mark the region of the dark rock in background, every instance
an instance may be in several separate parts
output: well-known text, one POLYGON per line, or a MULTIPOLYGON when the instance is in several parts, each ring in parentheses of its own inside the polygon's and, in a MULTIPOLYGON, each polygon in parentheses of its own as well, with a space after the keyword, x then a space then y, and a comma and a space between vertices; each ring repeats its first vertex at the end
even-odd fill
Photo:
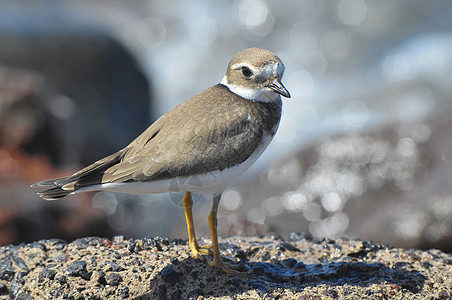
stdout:
POLYGON ((76 159, 70 159, 60 158, 59 163, 86 164, 119 150, 140 134, 150 124, 150 88, 148 82, 132 56, 124 47, 112 38, 103 34, 94 32, 74 31, 67 29, 60 32, 52 31, 39 31, 32 33, 10 32, 0 32, 0 64, 21 69, 36 71, 43 75, 50 84, 57 88, 59 92, 73 101, 73 111, 69 112, 70 108, 68 103, 62 103, 57 99, 52 103, 47 103, 49 109, 55 114, 65 118, 70 118, 70 130, 66 136, 69 140, 78 140, 81 144, 75 144, 76 151, 80 157, 76 159))
MULTIPOLYGON (((20 153, 24 155, 45 157, 53 165, 60 164, 64 161, 77 161, 77 154, 75 150, 79 148, 79 140, 71 138, 69 125, 75 106, 72 100, 59 93, 52 83, 38 72, 2 66, 0 64, 0 146, 3 151, 20 153)), ((2 177, 9 177, 8 172, 19 172, 11 166, 8 171, 3 163, 2 177)), ((31 171, 29 164, 26 168, 19 170, 23 172, 31 171)), ((33 180, 22 173, 18 176, 27 179, 33 180)), ((40 177, 32 173, 31 177, 40 177)), ((39 172, 37 167, 33 172, 39 172)))
POLYGON ((130 53, 114 39, 99 33, 66 30, 49 32, 45 31, 0 33, 0 125, 0 240, 0 244, 28 242, 44 237, 51 238, 55 237, 70 240, 85 235, 112 235, 112 229, 107 223, 107 213, 91 208, 91 194, 77 196, 69 202, 50 203, 38 198, 35 191, 29 188, 30 184, 40 180, 68 175, 87 164, 122 148, 140 134, 150 123, 150 97, 149 84, 130 53))

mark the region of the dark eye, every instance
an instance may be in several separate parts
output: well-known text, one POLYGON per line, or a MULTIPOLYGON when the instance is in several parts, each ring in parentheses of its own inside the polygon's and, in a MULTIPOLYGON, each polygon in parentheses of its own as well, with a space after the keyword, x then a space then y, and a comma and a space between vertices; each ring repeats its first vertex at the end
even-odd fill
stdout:
POLYGON ((246 79, 250 79, 253 75, 253 71, 249 68, 245 66, 244 65, 241 69, 242 74, 246 79))

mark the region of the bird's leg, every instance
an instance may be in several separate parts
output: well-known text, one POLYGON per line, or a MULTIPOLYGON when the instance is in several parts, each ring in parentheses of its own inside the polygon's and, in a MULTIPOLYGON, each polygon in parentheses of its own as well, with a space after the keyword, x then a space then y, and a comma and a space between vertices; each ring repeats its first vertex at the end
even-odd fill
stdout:
POLYGON ((191 192, 187 191, 183 198, 183 202, 185 214, 187 225, 189 240, 189 244, 192 254, 192 256, 196 258, 200 258, 199 253, 213 255, 212 249, 209 247, 200 247, 197 242, 195 232, 192 213, 193 201, 191 192))
POLYGON ((219 203, 221 197, 221 193, 220 195, 214 196, 213 201, 212 208, 208 218, 212 241, 213 251, 213 260, 209 257, 205 257, 210 266, 215 266, 220 268, 227 273, 232 274, 239 275, 243 275, 247 273, 240 272, 236 270, 242 266, 240 265, 237 266, 224 262, 220 254, 218 239, 217 228, 217 214, 219 203))

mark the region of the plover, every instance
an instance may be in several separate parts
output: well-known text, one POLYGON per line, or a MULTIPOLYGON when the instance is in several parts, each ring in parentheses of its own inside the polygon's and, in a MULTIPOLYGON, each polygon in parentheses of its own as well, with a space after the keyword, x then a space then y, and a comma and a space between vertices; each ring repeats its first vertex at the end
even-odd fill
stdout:
POLYGON ((210 265, 222 268, 226 272, 236 274, 235 266, 224 262, 220 255, 217 232, 217 212, 222 192, 236 179, 248 169, 264 151, 276 133, 280 122, 282 106, 281 95, 290 99, 290 94, 281 82, 285 66, 272 51, 256 48, 250 48, 238 52, 230 61, 225 75, 219 84, 215 85, 180 104, 159 118, 125 148, 92 164, 70 176, 35 183, 32 187, 45 187, 49 189, 38 193, 43 199, 54 200, 70 194, 92 191, 107 191, 134 194, 177 192, 185 192, 183 200, 188 230, 189 244, 193 256, 197 258, 204 257, 210 265), (192 192, 211 196, 213 203, 208 219, 212 240, 212 246, 201 247, 197 244, 192 216, 192 192))

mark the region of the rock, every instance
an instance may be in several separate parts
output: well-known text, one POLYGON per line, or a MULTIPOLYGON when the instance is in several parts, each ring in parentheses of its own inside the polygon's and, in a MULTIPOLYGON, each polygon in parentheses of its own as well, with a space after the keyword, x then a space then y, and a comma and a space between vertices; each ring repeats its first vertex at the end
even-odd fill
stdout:
POLYGON ((79 277, 84 278, 88 273, 87 269, 87 265, 86 261, 77 261, 73 263, 66 268, 66 274, 69 276, 75 277, 79 277))
MULTIPOLYGON (((113 36, 95 26, 82 28, 68 20, 59 25, 56 31, 49 29, 47 17, 30 18, 26 17, 29 27, 39 30, 25 30, 19 18, 9 18, 11 24, 2 27, 0 34, 0 147, 0 164, 2 168, 0 179, 0 245, 25 242, 51 236, 72 240, 81 235, 113 234, 113 230, 102 211, 78 211, 75 206, 69 211, 60 204, 46 205, 37 201, 36 193, 29 188, 31 183, 48 178, 72 174, 78 168, 93 162, 124 147, 139 135, 151 122, 151 94, 148 79, 129 50, 113 36)), ((83 199, 87 196, 74 196, 83 199)))
POLYGON ((91 246, 95 246, 94 247, 102 245, 102 238, 94 237, 83 237, 85 238, 80 238, 72 242, 80 249, 85 249, 91 246))
POLYGON ((6 285, 2 283, 0 283, 0 295, 8 293, 7 292, 7 290, 8 290, 6 285))
POLYGON ((58 282, 62 285, 66 283, 67 283, 67 279, 66 276, 59 276, 57 279, 58 282))
POLYGON ((22 287, 22 286, 19 282, 15 281, 13 281, 10 286, 9 289, 9 294, 12 299, 15 299, 19 292, 22 287))
POLYGON ((174 270, 171 266, 167 266, 161 271, 161 275, 164 282, 169 284, 170 285, 175 285, 180 279, 179 273, 174 270))
MULTIPOLYGON (((150 89, 147 80, 129 51, 115 39, 96 30, 90 32, 83 30, 79 31, 72 26, 59 28, 59 34, 43 30, 26 33, 14 29, 14 34, 8 34, 5 30, 0 36, 0 61, 6 66, 20 69, 37 71, 62 93, 66 98, 55 99, 49 103, 51 112, 56 116, 70 118, 72 133, 67 135, 73 137, 77 134, 77 139, 71 143, 80 142, 78 146, 89 147, 90 151, 80 151, 81 156, 70 157, 75 160, 69 161, 62 159, 58 163, 90 163, 125 146, 150 124, 150 89), (107 128, 116 134, 109 134, 104 131, 107 128), (67 96, 72 100, 67 104, 67 96)), ((42 139, 40 144, 45 144, 48 140, 42 139)), ((55 154, 48 151, 47 155, 51 156, 55 154)), ((34 143, 35 148, 41 145, 34 143)))
POLYGON ((109 271, 116 272, 120 272, 125 270, 125 269, 116 263, 110 262, 108 262, 110 266, 111 267, 107 270, 109 271))
POLYGON ((13 255, 12 258, 16 266, 18 266, 24 273, 28 273, 29 271, 28 267, 22 258, 18 257, 15 255, 13 255))
POLYGON ((30 295, 27 293, 23 293, 25 292, 18 294, 16 298, 16 300, 33 300, 34 298, 30 295))
POLYGON ((130 298, 129 297, 129 290, 127 286, 123 286, 121 289, 120 295, 122 299, 130 298))
POLYGON ((289 259, 286 259, 282 261, 287 267, 292 268, 297 264, 297 261, 296 260, 292 258, 287 258, 289 259))
POLYGON ((287 242, 282 242, 282 244, 281 242, 279 246, 281 249, 281 251, 285 251, 286 249, 290 251, 300 251, 300 250, 291 244, 287 242))
POLYGON ((189 294, 187 295, 188 299, 198 299, 198 297, 203 296, 205 296, 205 293, 200 289, 198 288, 193 290, 187 293, 189 294))
POLYGON ((118 286, 120 282, 124 281, 123 280, 120 274, 116 273, 110 273, 106 278, 108 284, 112 286, 118 286))
POLYGON ((1 260, 0 261, 0 280, 10 281, 14 278, 15 270, 10 259, 9 258, 5 258, 1 260))
POLYGON ((55 270, 51 269, 44 268, 39 274, 38 276, 39 278, 39 282, 41 282, 45 280, 45 279, 52 280, 54 279, 57 272, 55 270))
POLYGON ((16 299, 46 299, 50 298, 83 299, 195 299, 202 297, 209 299, 229 296, 235 299, 259 299, 263 298, 296 299, 335 299, 339 298, 358 299, 392 299, 396 298, 421 299, 449 299, 452 294, 452 260, 449 255, 438 250, 406 250, 359 240, 339 239, 307 240, 294 234, 286 239, 276 236, 248 237, 230 237, 219 240, 229 251, 227 257, 237 264, 237 252, 245 253, 240 262, 247 276, 230 275, 199 260, 191 258, 190 248, 183 243, 161 238, 147 238, 124 242, 120 239, 110 240, 98 238, 79 239, 62 247, 51 240, 37 241, 46 248, 46 256, 33 257, 36 249, 25 245, 14 247, 0 247, 0 265, 3 271, 0 281, 0 295, 9 295, 16 299), (16 261, 28 266, 29 271, 26 276, 17 271, 16 261), (283 243, 289 243, 300 251, 290 251, 283 243), (112 262, 112 249, 121 256, 112 262), (129 244, 142 246, 134 247, 133 252, 129 251, 129 244), (55 259, 65 254, 69 259, 55 259), (102 241, 102 246, 93 241, 102 241))
MULTIPOLYGON (((55 87, 55 83, 39 72, 23 69, 4 67, 1 58, 3 47, 0 51, 0 105, 0 164, 2 168, 0 181, 0 245, 32 241, 47 236, 58 236, 73 240, 75 231, 82 235, 97 234, 92 230, 98 230, 104 234, 109 234, 106 214, 102 215, 92 210, 83 212, 81 201, 69 211, 62 204, 44 205, 44 201, 37 201, 36 190, 29 189, 30 184, 39 180, 63 175, 62 170, 56 170, 55 166, 80 165, 84 163, 83 158, 77 153, 83 138, 74 136, 75 125, 70 122, 75 112, 75 103, 55 87), (64 222, 66 226, 60 226, 64 222)), ((44 245, 38 242, 27 245, 45 251, 44 245)), ((27 267, 16 261, 17 267, 25 272, 27 267)), ((61 248, 66 244, 60 240, 54 240, 61 248)), ((64 171, 65 175, 74 171, 72 168, 64 171)))

